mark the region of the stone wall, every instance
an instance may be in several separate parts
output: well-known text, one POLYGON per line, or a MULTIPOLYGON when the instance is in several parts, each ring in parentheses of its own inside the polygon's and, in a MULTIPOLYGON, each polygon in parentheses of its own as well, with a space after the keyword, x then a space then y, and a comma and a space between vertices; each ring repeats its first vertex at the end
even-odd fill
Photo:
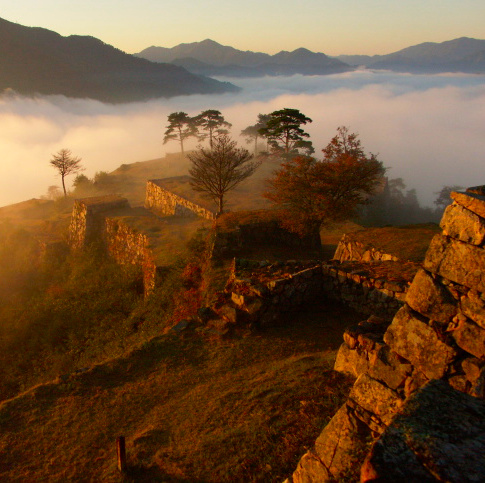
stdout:
POLYGON ((101 241, 104 230, 104 221, 106 216, 116 210, 129 208, 128 200, 117 196, 111 196, 94 197, 75 200, 69 230, 69 240, 70 246, 74 249, 82 249, 85 245, 100 239, 101 241))
POLYGON ((122 265, 131 265, 140 269, 143 279, 143 284, 145 296, 149 295, 155 287, 155 280, 157 269, 150 246, 148 237, 142 233, 137 232, 124 223, 121 219, 107 217, 105 221, 105 232, 104 237, 109 255, 118 263, 122 265))
POLYGON ((389 261, 369 263, 364 262, 356 263, 345 262, 340 264, 333 261, 322 264, 323 278, 324 276, 323 292, 329 297, 340 301, 362 314, 375 314, 386 319, 391 320, 399 308, 403 305, 412 277, 418 268, 418 264, 410 263, 389 261), (396 272, 394 277, 378 275, 378 269, 385 273, 396 272))
MULTIPOLYGON (((325 297, 338 300, 364 314, 375 313, 388 324, 397 311, 401 307, 412 276, 417 271, 417 264, 410 263, 403 268, 403 262, 346 263, 339 264, 335 262, 323 263, 315 261, 298 261, 276 262, 241 260, 234 259, 227 284, 218 304, 212 307, 213 315, 217 321, 210 324, 225 328, 243 324, 264 327, 282 323, 284 316, 315 300, 325 297), (402 275, 391 280, 382 278, 375 278, 371 274, 376 272, 376 263, 382 271, 382 265, 399 264, 394 270, 402 275)), ((386 267, 387 274, 393 272, 386 267)))
POLYGON ((290 481, 296 482, 333 481, 350 477, 362 481, 485 481, 483 458, 485 448, 483 416, 485 412, 485 296, 485 187, 452 193, 453 204, 447 208, 441 222, 442 233, 434 237, 426 255, 423 268, 416 275, 408 291, 405 304, 397 313, 390 324, 374 317, 346 330, 334 369, 352 374, 357 377, 348 400, 325 428, 312 449, 304 455, 290 481))
POLYGON ((369 261, 373 260, 380 261, 390 261, 388 260, 396 261, 400 259, 394 255, 383 253, 370 245, 366 245, 361 242, 354 240, 351 236, 344 234, 337 247, 334 257, 337 260, 341 262, 346 261, 369 261))
POLYGON ((176 215, 177 216, 192 216, 196 215, 211 220, 216 218, 216 214, 204 207, 185 198, 167 190, 162 185, 162 180, 148 180, 146 187, 146 192, 145 207, 153 212, 162 216, 176 215))

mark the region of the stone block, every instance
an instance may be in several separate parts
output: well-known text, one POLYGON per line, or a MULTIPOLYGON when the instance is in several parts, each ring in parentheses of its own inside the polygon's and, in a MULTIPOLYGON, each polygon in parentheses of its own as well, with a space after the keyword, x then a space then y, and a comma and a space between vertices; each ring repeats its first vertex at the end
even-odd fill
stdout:
POLYGON ((451 193, 451 198, 458 204, 466 208, 482 218, 485 218, 485 196, 480 195, 472 192, 467 192, 457 191, 451 193))
POLYGON ((406 302, 412 309, 429 318, 444 324, 449 323, 456 314, 458 310, 457 305, 453 298, 444 286, 440 285, 429 273, 421 268, 417 273, 407 293, 406 302))
POLYGON ((435 235, 426 254, 424 264, 424 268, 430 272, 440 275, 452 281, 470 288, 483 292, 485 291, 485 253, 484 249, 441 235, 435 235))
POLYGON ((404 482, 433 482, 437 481, 458 482, 478 482, 485 481, 485 467, 483 458, 485 451, 485 402, 455 390, 443 381, 431 381, 409 398, 399 414, 371 449, 361 470, 361 482, 375 481, 404 482))
POLYGON ((300 460, 297 467, 290 480, 285 480, 286 482, 297 483, 309 483, 313 482, 330 483, 334 482, 335 480, 327 469, 322 463, 320 459, 313 453, 315 452, 311 450, 304 454, 300 460))
POLYGON ((349 396, 354 402, 365 410, 375 414, 384 424, 388 425, 391 421, 402 404, 402 400, 396 392, 375 379, 366 374, 361 374, 352 388, 349 396))
POLYGON ((440 225, 443 230, 443 235, 449 236, 474 245, 481 245, 485 239, 485 220, 481 218, 471 211, 456 203, 454 203, 447 207, 442 218, 440 225))
POLYGON ((480 294, 474 290, 469 290, 467 294, 461 297, 460 303, 461 311, 465 315, 482 328, 485 329, 485 303, 480 296, 480 294))
POLYGON ((472 322, 465 318, 460 318, 460 320, 457 327, 452 330, 452 336, 459 347, 478 358, 482 358, 485 357, 485 330, 472 322))
MULTIPOLYGON (((333 481, 341 481, 343 477, 354 471, 359 466, 365 454, 371 433, 369 428, 361 421, 357 418, 351 409, 345 403, 334 416, 317 439, 315 443, 315 454, 333 477, 333 481)), ((321 481, 317 479, 315 480, 300 480, 303 481, 321 481)))
POLYGON ((346 343, 344 342, 340 347, 337 353, 334 369, 336 371, 349 374, 357 378, 362 374, 368 371, 369 365, 366 355, 363 351, 355 349, 354 350, 350 349, 346 343))
POLYGON ((441 341, 434 329, 418 318, 416 314, 411 311, 408 306, 404 306, 398 311, 389 327, 384 335, 384 340, 397 354, 410 362, 430 379, 443 377, 450 363, 453 361, 457 354, 455 349, 441 341))
POLYGON ((369 367, 368 372, 371 377, 385 383, 390 388, 395 390, 403 385, 407 377, 411 374, 412 370, 411 364, 401 362, 398 356, 387 346, 383 346, 380 350, 376 351, 369 359, 369 367))

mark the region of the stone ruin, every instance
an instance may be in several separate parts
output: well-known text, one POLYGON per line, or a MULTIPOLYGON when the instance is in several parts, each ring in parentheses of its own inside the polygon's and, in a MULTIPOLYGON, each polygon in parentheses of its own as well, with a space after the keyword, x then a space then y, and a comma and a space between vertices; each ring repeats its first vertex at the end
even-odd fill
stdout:
POLYGON ((427 252, 423 267, 416 275, 407 293, 406 302, 390 322, 374 316, 345 331, 344 342, 338 352, 335 369, 357 377, 348 399, 324 429, 313 446, 301 459, 295 472, 287 481, 291 483, 349 481, 372 482, 485 481, 485 195, 485 186, 452 193, 453 203, 446 209, 440 225, 443 231, 434 237, 427 252))
POLYGON ((199 216, 211 220, 216 219, 216 213, 205 206, 200 202, 191 201, 184 197, 169 190, 168 187, 171 181, 176 180, 183 184, 187 184, 189 179, 188 175, 175 178, 148 180, 146 188, 146 192, 145 207, 155 213, 165 216, 169 215, 184 216, 199 216))

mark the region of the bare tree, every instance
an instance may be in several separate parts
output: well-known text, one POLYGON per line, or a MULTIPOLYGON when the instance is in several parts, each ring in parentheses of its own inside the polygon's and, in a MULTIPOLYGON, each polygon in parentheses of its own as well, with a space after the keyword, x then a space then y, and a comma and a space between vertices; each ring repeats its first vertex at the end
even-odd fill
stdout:
POLYGON ((54 155, 50 161, 50 164, 56 168, 58 172, 61 177, 64 196, 67 197, 67 193, 65 185, 65 177, 71 174, 75 174, 84 169, 80 164, 82 159, 77 157, 72 156, 71 150, 66 149, 62 149, 54 155))
POLYGON ((201 147, 196 151, 188 156, 193 165, 189 171, 191 178, 191 184, 194 190, 205 193, 209 197, 213 199, 218 205, 219 214, 223 212, 225 194, 234 188, 241 182, 253 174, 256 169, 260 165, 260 161, 252 161, 253 157, 247 149, 237 147, 237 143, 231 139, 228 135, 224 134, 218 137, 213 139, 212 148, 209 149, 201 147))

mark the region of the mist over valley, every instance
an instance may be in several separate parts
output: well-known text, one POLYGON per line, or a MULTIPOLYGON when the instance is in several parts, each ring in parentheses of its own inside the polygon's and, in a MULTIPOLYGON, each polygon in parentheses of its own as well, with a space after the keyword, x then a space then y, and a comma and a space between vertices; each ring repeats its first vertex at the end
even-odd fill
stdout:
MULTIPOLYGON (((480 182, 485 144, 483 129, 485 122, 485 77, 478 75, 457 74, 417 75, 365 70, 325 76, 289 76, 237 79, 240 92, 217 95, 192 95, 115 105, 95 101, 54 96, 27 98, 7 91, 0 99, 0 142, 2 159, 1 170, 0 206, 44 195, 48 186, 61 184, 48 162, 52 154, 65 147, 83 159, 87 177, 98 171, 111 171, 124 164, 158 158, 167 153, 178 151, 177 143, 161 144, 168 114, 179 110, 194 116, 204 109, 219 109, 233 126, 230 134, 241 144, 245 145, 239 131, 255 122, 257 115, 286 107, 299 109, 314 121, 307 126, 318 156, 340 125, 349 126, 351 130, 359 133, 366 151, 378 153, 391 178, 403 177, 408 189, 416 188, 421 203, 432 205, 436 192, 444 185, 472 185, 480 182)), ((187 149, 195 148, 196 142, 190 140, 187 149)), ((236 81, 228 78, 219 78, 225 81, 236 81)))

